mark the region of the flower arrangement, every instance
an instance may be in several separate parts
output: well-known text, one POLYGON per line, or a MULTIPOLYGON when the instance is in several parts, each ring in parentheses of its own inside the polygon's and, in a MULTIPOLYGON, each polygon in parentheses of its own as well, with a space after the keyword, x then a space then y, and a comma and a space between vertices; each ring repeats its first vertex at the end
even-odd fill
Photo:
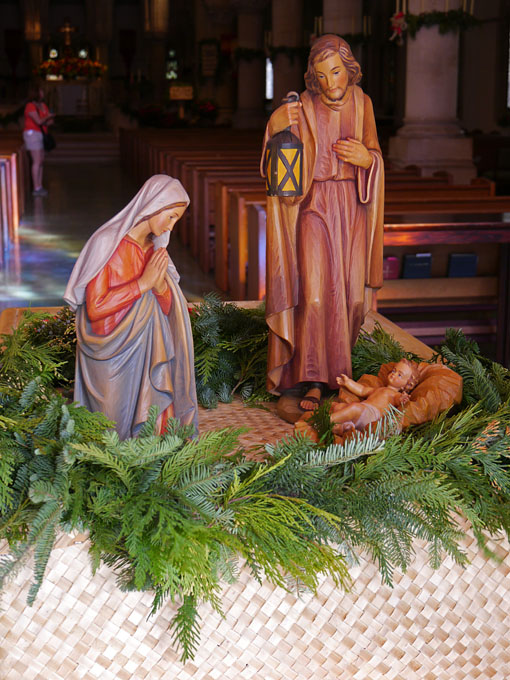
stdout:
POLYGON ((95 60, 72 57, 65 57, 58 59, 50 59, 45 61, 34 70, 34 74, 41 77, 54 76, 61 77, 66 80, 80 78, 86 78, 90 79, 102 77, 108 68, 100 62, 95 60))
POLYGON ((204 100, 198 100, 194 103, 193 108, 194 112, 198 117, 202 119, 214 121, 216 119, 218 112, 218 107, 216 103, 209 99, 204 100))

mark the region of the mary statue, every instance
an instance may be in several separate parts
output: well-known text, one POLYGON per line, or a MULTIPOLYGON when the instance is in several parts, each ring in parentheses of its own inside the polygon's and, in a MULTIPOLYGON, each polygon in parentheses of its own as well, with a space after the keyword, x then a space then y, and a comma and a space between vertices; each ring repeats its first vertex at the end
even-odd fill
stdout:
POLYGON ((179 276, 166 250, 174 224, 180 219, 189 203, 189 197, 179 181, 166 175, 155 175, 148 180, 128 205, 96 231, 85 245, 75 265, 63 297, 76 312, 77 351, 74 399, 91 411, 99 411, 115 422, 120 439, 136 436, 140 428, 147 419, 149 409, 153 404, 159 408, 158 429, 163 433, 168 417, 175 417, 183 424, 197 424, 197 410, 192 337, 187 305, 179 285, 179 276))

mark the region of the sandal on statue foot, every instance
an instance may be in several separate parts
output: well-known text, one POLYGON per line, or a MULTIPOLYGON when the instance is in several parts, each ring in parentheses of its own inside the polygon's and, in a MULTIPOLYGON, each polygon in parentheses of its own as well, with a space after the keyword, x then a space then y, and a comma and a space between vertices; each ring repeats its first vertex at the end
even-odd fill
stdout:
POLYGON ((299 404, 299 407, 305 411, 315 410, 320 405, 321 399, 317 397, 313 396, 306 396, 301 399, 301 400, 299 404), (305 407, 302 405, 304 401, 310 402, 315 405, 312 409, 305 407))

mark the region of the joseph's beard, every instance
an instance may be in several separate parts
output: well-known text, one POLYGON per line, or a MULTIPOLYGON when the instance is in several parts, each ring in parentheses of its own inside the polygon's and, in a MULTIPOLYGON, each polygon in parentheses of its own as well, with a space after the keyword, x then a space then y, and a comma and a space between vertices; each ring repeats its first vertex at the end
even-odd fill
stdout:
POLYGON ((340 92, 336 94, 330 93, 330 91, 327 91, 323 93, 324 97, 329 101, 335 103, 341 101, 345 96, 347 92, 347 88, 346 87, 343 91, 339 88, 335 88, 335 92, 340 92))

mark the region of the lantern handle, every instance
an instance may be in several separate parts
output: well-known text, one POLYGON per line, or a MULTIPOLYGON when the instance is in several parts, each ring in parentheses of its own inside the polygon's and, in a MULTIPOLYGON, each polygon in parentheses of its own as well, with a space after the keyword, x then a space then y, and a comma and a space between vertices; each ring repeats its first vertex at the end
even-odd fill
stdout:
MULTIPOLYGON (((282 104, 286 104, 300 101, 300 96, 298 92, 294 91, 289 91, 286 96, 282 99, 282 104)), ((289 126, 285 128, 286 133, 287 132, 291 131, 291 126, 289 126)))
POLYGON ((289 91, 285 97, 283 98, 282 103, 285 104, 293 102, 297 102, 300 100, 300 96, 298 92, 294 91, 289 91))

